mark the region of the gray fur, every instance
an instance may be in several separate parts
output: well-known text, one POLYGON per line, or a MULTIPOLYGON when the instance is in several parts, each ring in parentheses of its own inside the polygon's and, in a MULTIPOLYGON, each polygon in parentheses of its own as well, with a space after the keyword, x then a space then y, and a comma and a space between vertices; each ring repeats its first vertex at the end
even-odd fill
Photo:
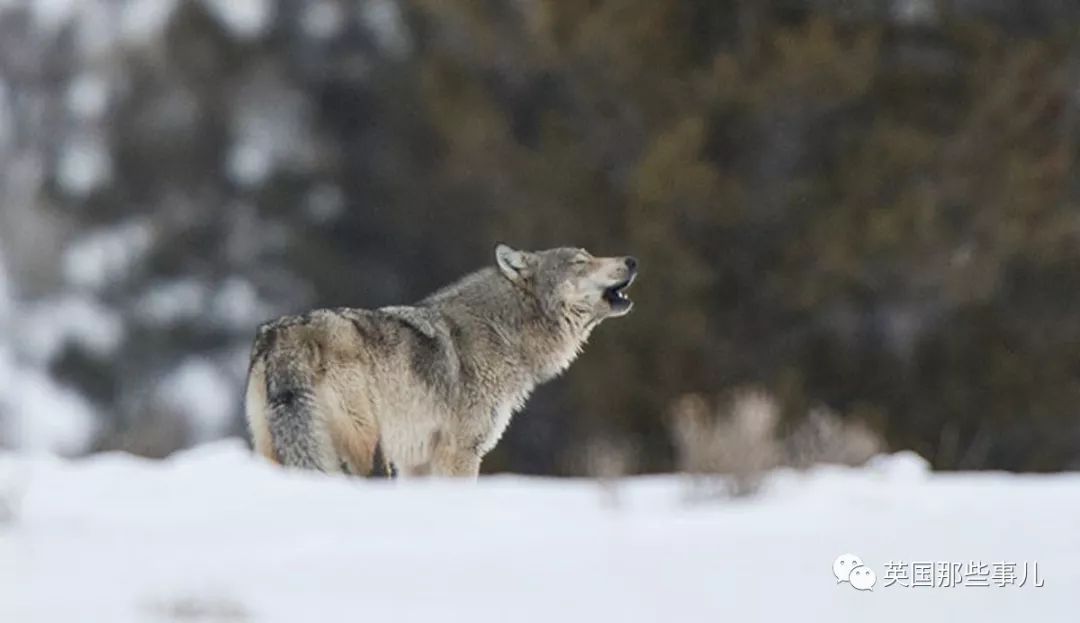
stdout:
POLYGON ((501 244, 496 249, 495 266, 480 270, 412 305, 369 310, 344 308, 282 318, 260 327, 253 349, 246 404, 247 416, 257 451, 274 460, 292 467, 361 474, 372 472, 376 444, 399 473, 476 476, 482 457, 495 446, 512 416, 535 387, 562 372, 576 357, 593 329, 604 319, 628 313, 632 303, 617 294, 637 273, 633 258, 595 258, 580 249, 562 248, 536 252, 517 251, 501 244))

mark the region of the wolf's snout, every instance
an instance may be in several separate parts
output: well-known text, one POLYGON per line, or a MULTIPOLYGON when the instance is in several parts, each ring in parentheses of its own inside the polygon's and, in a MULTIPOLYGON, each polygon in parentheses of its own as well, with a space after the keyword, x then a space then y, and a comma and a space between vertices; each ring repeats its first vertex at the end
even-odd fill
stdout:
POLYGON ((615 266, 622 264, 611 276, 617 282, 604 288, 602 297, 609 305, 613 315, 622 315, 628 312, 633 304, 625 291, 635 279, 637 273, 638 261, 634 256, 625 256, 621 258, 612 258, 616 262, 615 266))

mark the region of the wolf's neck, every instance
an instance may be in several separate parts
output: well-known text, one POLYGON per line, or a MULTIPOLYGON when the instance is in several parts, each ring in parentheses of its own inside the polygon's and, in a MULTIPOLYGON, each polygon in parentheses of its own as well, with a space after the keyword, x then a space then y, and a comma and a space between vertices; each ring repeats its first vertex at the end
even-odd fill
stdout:
POLYGON ((534 383, 541 383, 561 373, 576 357, 584 345, 591 328, 577 329, 565 321, 546 312, 539 300, 530 292, 513 284, 492 268, 487 268, 470 275, 429 297, 424 302, 438 308, 449 317, 459 322, 466 331, 478 330, 488 334, 496 351, 490 355, 501 356, 515 363, 519 369, 507 370, 507 374, 520 374, 522 368, 528 371, 534 383))

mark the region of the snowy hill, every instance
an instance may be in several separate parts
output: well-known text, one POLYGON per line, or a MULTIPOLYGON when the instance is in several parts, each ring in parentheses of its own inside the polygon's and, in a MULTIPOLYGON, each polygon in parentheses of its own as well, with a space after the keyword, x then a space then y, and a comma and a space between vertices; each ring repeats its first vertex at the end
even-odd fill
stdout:
POLYGON ((1061 622, 1075 616, 1075 589, 1080 582, 1080 475, 932 474, 912 455, 887 456, 862 469, 832 468, 774 474, 756 498, 689 502, 687 481, 673 476, 629 479, 610 489, 593 482, 502 477, 484 478, 480 483, 360 481, 285 472, 251 458, 239 443, 225 442, 201 447, 160 463, 119 455, 102 455, 79 461, 0 454, 0 493, 7 504, 0 517, 0 620, 22 623, 173 621, 782 621, 1036 620, 1061 622), (918 562, 957 563, 965 582, 976 580, 967 565, 985 562, 989 586, 918 587, 895 571, 918 562), (832 561, 845 552, 858 555, 878 576, 873 591, 860 591, 833 579, 832 561), (1000 587, 1002 563, 1028 574, 1000 587))

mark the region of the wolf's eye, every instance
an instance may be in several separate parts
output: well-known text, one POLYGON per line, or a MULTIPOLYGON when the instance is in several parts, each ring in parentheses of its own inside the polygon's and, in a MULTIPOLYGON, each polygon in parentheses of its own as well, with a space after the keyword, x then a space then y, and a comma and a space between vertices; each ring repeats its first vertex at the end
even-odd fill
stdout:
POLYGON ((570 261, 574 265, 582 265, 586 264, 589 260, 588 256, 584 254, 578 254, 570 261))

